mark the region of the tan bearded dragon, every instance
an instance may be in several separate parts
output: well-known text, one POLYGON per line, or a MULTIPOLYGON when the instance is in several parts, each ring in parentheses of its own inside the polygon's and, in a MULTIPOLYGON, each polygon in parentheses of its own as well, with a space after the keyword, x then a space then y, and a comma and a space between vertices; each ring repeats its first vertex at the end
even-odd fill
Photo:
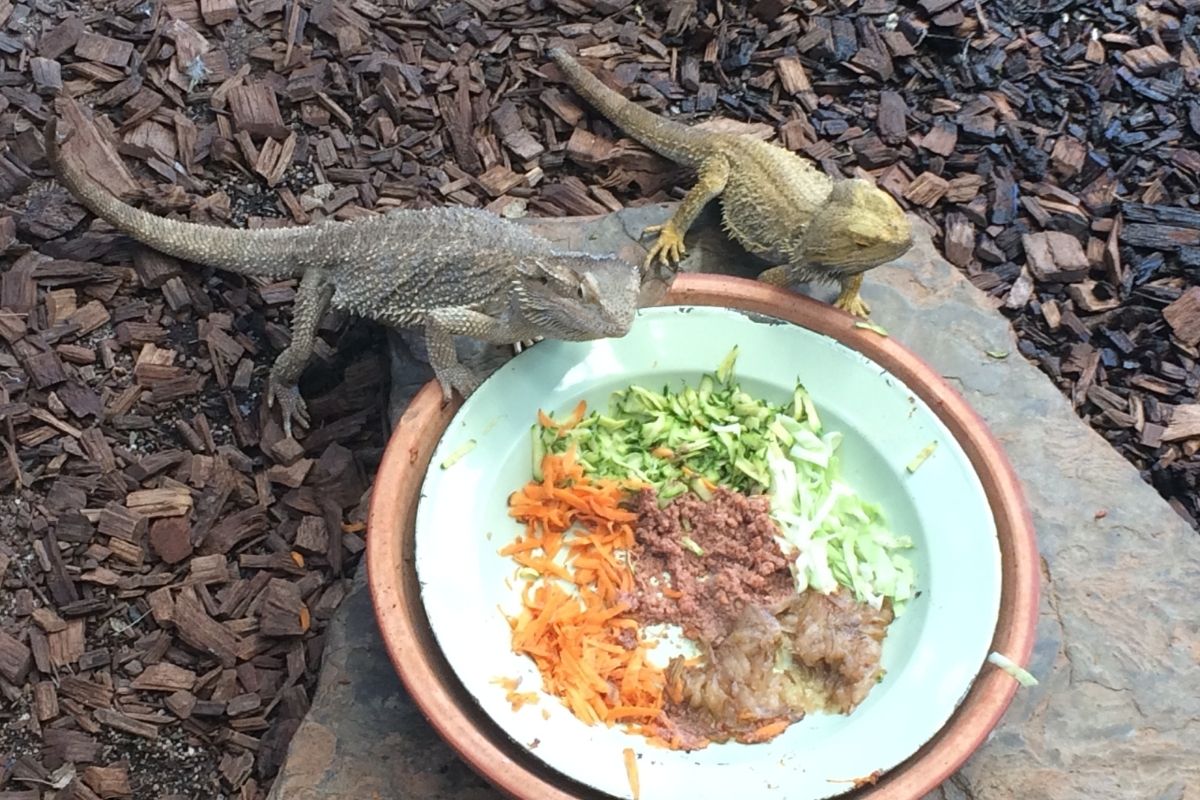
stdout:
POLYGON ((61 181, 90 211, 139 242, 174 257, 244 275, 273 279, 300 278, 293 311, 291 343, 274 362, 267 385, 268 407, 279 401, 285 433, 290 436, 293 418, 306 428, 310 419, 296 383, 312 353, 318 324, 330 306, 394 327, 424 326, 430 362, 447 402, 455 388, 465 397, 479 385, 479 378, 458 361, 453 336, 462 335, 497 344, 514 344, 545 338, 579 341, 622 336, 629 330, 637 308, 640 281, 639 268, 620 259, 560 250, 546 240, 487 211, 462 207, 394 211, 349 222, 325 221, 310 226, 257 230, 224 228, 168 219, 132 207, 105 190, 61 155, 53 117, 45 130, 45 152, 61 181))
POLYGON ((705 204, 720 195, 725 229, 749 251, 777 264, 758 275, 764 282, 785 287, 805 281, 838 282, 842 289, 834 305, 858 316, 867 316, 869 308, 859 295, 864 271, 899 257, 912 246, 912 228, 902 209, 891 196, 868 181, 857 179, 835 181, 808 161, 786 149, 747 136, 705 132, 656 115, 626 99, 583 68, 560 47, 548 52, 574 90, 621 129, 655 152, 698 173, 698 179, 667 224, 647 227, 644 232, 659 232, 642 268, 647 269, 657 257, 666 266, 685 255, 684 236, 705 204))

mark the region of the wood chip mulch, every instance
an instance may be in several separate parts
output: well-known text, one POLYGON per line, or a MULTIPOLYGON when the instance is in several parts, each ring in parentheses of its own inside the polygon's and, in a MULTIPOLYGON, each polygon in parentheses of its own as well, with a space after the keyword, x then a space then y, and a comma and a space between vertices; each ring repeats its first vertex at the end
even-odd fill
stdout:
POLYGON ((91 218, 48 178, 39 133, 50 115, 64 116, 92 176, 146 210, 207 223, 259 227, 352 218, 402 206, 463 203, 511 216, 592 214, 681 196, 691 178, 616 132, 564 86, 541 53, 561 43, 649 109, 775 139, 839 175, 868 174, 936 227, 940 249, 1014 321, 1022 352, 1053 378, 1078 409, 1193 525, 1199 517, 1200 381, 1200 68, 1195 0, 1042 4, 964 0, 716 3, 615 0, 405 0, 116 0, 112 4, 0 0, 0 696, 0 800, 265 796, 314 686, 325 629, 362 551, 363 502, 384 437, 382 334, 373 327, 331 317, 303 385, 315 426, 298 441, 286 438, 259 400, 268 365, 286 344, 294 283, 270 283, 185 265, 138 247, 91 218))

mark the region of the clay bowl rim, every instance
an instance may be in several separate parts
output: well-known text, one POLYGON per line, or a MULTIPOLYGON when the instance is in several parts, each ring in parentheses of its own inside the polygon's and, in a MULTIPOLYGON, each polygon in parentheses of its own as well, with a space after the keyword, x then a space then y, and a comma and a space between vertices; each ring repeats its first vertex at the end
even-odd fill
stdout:
MULTIPOLYGON (((416 507, 424 474, 440 438, 462 401, 443 404, 440 388, 430 381, 414 397, 391 436, 377 472, 369 509, 366 557, 367 580, 376 619, 390 661, 414 701, 441 736, 474 770, 509 797, 554 800, 582 800, 609 797, 548 767, 507 737, 470 697, 442 655, 426 619, 414 568, 412 534, 416 507)), ((991 649, 1025 665, 1034 646, 1040 588, 1036 541, 1032 518, 1015 473, 1001 447, 980 416, 930 365, 892 338, 855 326, 856 319, 826 304, 754 280, 710 274, 680 274, 656 304, 718 306, 774 316, 828 336, 876 361, 919 395, 950 430, 977 471, 996 520, 1002 560, 1002 602, 991 649)), ((1003 671, 985 665, 951 719, 917 753, 872 783, 839 796, 845 800, 919 800, 955 772, 984 741, 1010 705, 1018 684, 1003 671)))

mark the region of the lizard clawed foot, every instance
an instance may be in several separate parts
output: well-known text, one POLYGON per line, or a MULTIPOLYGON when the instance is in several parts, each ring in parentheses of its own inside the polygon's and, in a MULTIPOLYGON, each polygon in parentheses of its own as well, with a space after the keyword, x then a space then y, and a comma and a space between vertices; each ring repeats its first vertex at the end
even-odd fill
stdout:
POLYGON ((464 400, 471 395, 480 384, 481 380, 465 367, 457 366, 443 371, 438 377, 442 389, 443 405, 448 404, 452 399, 453 393, 456 389, 464 400))
POLYGON ((660 235, 650 249, 643 264, 643 272, 647 271, 657 259, 662 266, 670 267, 677 266, 680 261, 686 254, 686 248, 683 234, 672 220, 663 224, 647 226, 643 231, 643 235, 656 232, 660 235))
POLYGON ((294 419, 305 430, 309 428, 310 420, 306 405, 296 385, 280 385, 273 379, 268 379, 267 402, 268 408, 273 408, 277 401, 280 408, 282 421, 283 431, 288 438, 292 438, 292 424, 294 419))
POLYGON ((869 306, 856 291, 849 294, 844 293, 837 298, 832 305, 847 312, 854 316, 865 318, 869 316, 870 312, 869 306))

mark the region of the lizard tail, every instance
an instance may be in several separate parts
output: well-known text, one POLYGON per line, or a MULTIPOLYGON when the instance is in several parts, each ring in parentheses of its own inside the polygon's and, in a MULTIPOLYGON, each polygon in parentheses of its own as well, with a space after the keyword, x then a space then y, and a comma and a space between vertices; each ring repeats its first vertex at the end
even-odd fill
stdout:
POLYGON ((296 277, 316 262, 312 229, 289 228, 258 230, 233 229, 167 219, 133 207, 109 192, 62 156, 57 136, 57 118, 51 117, 44 130, 44 148, 47 159, 60 180, 87 209, 125 234, 162 253, 195 263, 222 269, 239 274, 273 278, 296 277))
POLYGON ((606 117, 640 142, 661 155, 685 166, 699 167, 710 150, 706 137, 687 126, 653 113, 630 101, 601 82, 561 48, 552 48, 547 53, 564 73, 571 87, 606 117))

